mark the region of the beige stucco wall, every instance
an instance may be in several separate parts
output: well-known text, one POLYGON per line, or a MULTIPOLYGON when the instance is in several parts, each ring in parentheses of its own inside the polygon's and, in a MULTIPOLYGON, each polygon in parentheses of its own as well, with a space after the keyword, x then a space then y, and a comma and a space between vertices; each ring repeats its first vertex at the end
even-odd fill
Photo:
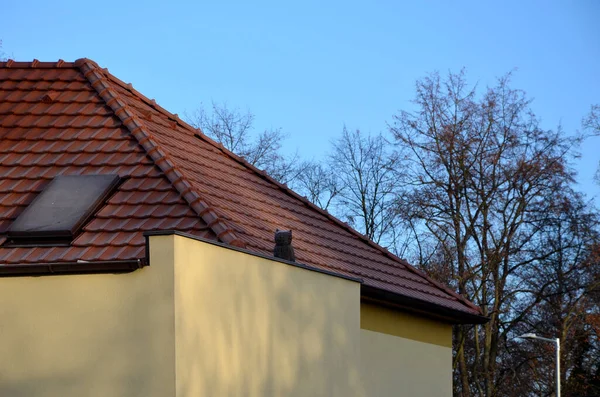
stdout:
POLYGON ((0 278, 0 396, 128 396, 182 396, 369 396, 451 396, 451 327, 447 324, 360 301, 360 283, 180 236, 150 236, 150 266, 128 274, 0 278))
POLYGON ((369 397, 405 396, 410 397, 435 397, 452 395, 452 355, 451 344, 452 328, 449 324, 398 310, 394 310, 366 302, 361 302, 361 369, 363 385, 369 397))
POLYGON ((0 396, 20 397, 107 396, 173 396, 175 389, 174 359, 173 253, 172 236, 156 237, 151 254, 154 260, 152 266, 127 274, 0 278, 0 396))
POLYGON ((349 396, 362 395, 360 380, 360 283, 315 272, 183 237, 175 237, 175 294, 177 390, 177 397, 206 396, 349 396))

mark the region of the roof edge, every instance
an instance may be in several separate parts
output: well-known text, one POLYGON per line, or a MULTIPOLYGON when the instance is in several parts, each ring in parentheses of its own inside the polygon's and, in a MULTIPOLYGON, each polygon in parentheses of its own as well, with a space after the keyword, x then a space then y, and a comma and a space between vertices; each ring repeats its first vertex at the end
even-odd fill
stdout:
POLYGON ((0 68, 43 68, 47 69, 54 68, 74 68, 76 67, 74 62, 66 62, 60 58, 57 62, 41 62, 35 58, 32 62, 26 61, 16 61, 12 59, 9 59, 0 63, 0 68))
POLYGON ((145 259, 133 259, 131 260, 91 261, 63 262, 45 263, 0 265, 0 277, 46 276, 57 275, 94 274, 117 273, 128 273, 149 265, 145 259))
MULTIPOLYGON (((259 169, 241 157, 230 151, 223 146, 202 133, 201 138, 218 148, 241 164, 250 169, 269 182, 275 184, 280 190, 304 203, 304 205, 316 211, 347 231, 368 245, 378 250, 385 256, 404 266, 408 271, 421 277, 428 281, 441 291, 450 295, 462 303, 467 307, 477 312, 481 313, 481 309, 463 296, 450 289, 450 288, 435 280, 406 261, 398 257, 385 248, 374 242, 365 235, 357 231, 347 223, 342 221, 325 210, 324 210, 300 195, 286 185, 276 180, 264 171, 259 169)), ((195 131, 199 130, 188 125, 187 127, 195 131)))
POLYGON ((83 57, 74 63, 98 94, 112 110, 143 148, 147 154, 163 172, 171 183, 194 211, 202 218, 221 241, 234 246, 245 247, 245 243, 238 237, 234 231, 218 214, 213 207, 204 201, 185 177, 172 162, 167 155, 152 138, 151 134, 147 130, 144 124, 129 108, 126 103, 110 85, 104 73, 96 63, 83 57))
POLYGON ((367 300, 386 305, 391 305, 397 308, 424 315, 430 317, 444 320, 452 324, 486 324, 490 319, 484 316, 455 309, 418 299, 412 298, 373 287, 363 284, 361 287, 361 296, 367 298, 367 300))
POLYGON ((274 184, 281 190, 304 203, 307 207, 311 208, 351 233, 358 238, 372 247, 382 252, 384 255, 406 267, 410 272, 424 278, 442 291, 449 294, 471 309, 476 311, 481 312, 480 308, 461 295, 435 280, 406 261, 398 257, 385 248, 374 242, 364 235, 355 230, 351 226, 335 217, 327 211, 322 209, 304 197, 301 196, 286 185, 273 178, 264 171, 251 164, 245 159, 229 150, 202 132, 199 128, 195 128, 183 120, 176 114, 174 114, 157 104, 155 100, 148 98, 138 91, 134 89, 131 84, 127 84, 111 74, 109 78, 113 81, 137 96, 148 105, 152 107, 182 127, 195 134, 206 142, 220 150, 239 163, 253 171, 261 177, 269 182, 274 184))
MULTIPOLYGON (((481 309, 476 305, 461 295, 417 269, 406 261, 398 257, 385 248, 374 242, 364 235, 355 230, 348 224, 338 219, 327 211, 322 209, 304 197, 301 196, 286 185, 281 183, 270 176, 264 171, 251 164, 246 160, 232 152, 219 143, 210 138, 199 129, 193 127, 184 121, 176 114, 174 114, 157 104, 157 102, 148 98, 133 88, 132 84, 127 84, 113 75, 108 73, 108 70, 104 69, 110 79, 114 82, 138 97, 148 105, 152 107, 192 133, 196 134, 205 141, 218 149, 239 163, 253 171, 261 177, 276 186, 287 194, 301 201, 308 207, 316 211, 347 231, 362 241, 381 252, 385 256, 402 265, 409 271, 428 281, 441 291, 450 295, 472 310, 481 314, 481 309)), ((75 64, 88 63, 99 70, 100 68, 95 62, 85 58, 76 61, 75 64)), ((224 241, 235 246, 239 246, 245 249, 245 245, 234 244, 224 241)), ((145 131, 147 137, 151 136, 145 131)), ((191 190, 191 184, 187 184, 191 190)))

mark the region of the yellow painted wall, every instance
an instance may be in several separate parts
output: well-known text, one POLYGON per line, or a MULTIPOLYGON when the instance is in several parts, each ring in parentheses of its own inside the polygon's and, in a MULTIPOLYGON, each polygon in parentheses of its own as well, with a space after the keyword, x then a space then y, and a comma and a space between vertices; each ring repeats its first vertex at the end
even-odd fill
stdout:
POLYGON ((369 397, 389 397, 394 396, 423 397, 452 396, 452 353, 451 344, 452 330, 451 325, 435 320, 361 301, 361 332, 360 339, 361 349, 362 381, 369 397))
POLYGON ((208 396, 242 396, 246 397, 271 396, 351 396, 362 395, 360 380, 360 285, 356 282, 343 279, 182 237, 175 237, 175 290, 177 397, 208 396))
POLYGON ((128 274, 112 275, 85 275, 0 278, 0 396, 20 397, 107 396, 173 396, 175 391, 174 346, 173 265, 172 235, 154 238, 151 255, 153 259, 152 266, 128 274))
POLYGON ((446 347, 452 347, 452 326, 448 323, 425 317, 415 314, 375 304, 368 301, 361 301, 361 328, 426 343, 434 344, 446 347))
POLYGON ((249 397, 276 396, 449 396, 451 392, 451 327, 446 324, 360 301, 359 283, 177 235, 150 237, 150 266, 128 274, 0 278, 0 396, 22 397, 79 396, 142 396, 146 397, 239 396, 249 397))

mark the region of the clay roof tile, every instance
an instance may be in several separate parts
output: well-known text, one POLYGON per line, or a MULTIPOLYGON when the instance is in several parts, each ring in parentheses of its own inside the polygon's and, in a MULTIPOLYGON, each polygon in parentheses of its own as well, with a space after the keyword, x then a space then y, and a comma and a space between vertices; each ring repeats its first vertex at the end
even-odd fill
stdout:
POLYGON ((116 173, 125 180, 88 223, 69 247, 41 247, 21 248, 0 246, 0 264, 31 263, 37 261, 116 260, 140 258, 144 255, 143 231, 175 229, 270 255, 274 228, 293 228, 297 260, 312 266, 364 279, 364 286, 391 296, 398 296, 475 317, 481 314, 477 307, 446 287, 436 282, 404 261, 301 196, 214 141, 134 89, 132 84, 121 81, 89 59, 82 58, 74 62, 13 62, 0 62, 0 172, 5 177, 0 184, 0 208, 5 215, 0 221, 0 234, 52 177, 64 174, 116 173))

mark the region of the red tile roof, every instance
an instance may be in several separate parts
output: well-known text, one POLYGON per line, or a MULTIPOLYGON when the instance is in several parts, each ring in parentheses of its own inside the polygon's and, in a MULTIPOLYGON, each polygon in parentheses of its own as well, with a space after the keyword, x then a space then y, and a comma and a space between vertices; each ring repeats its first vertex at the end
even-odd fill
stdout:
POLYGON ((0 62, 0 234, 0 244, 4 242, 6 229, 53 177, 62 174, 119 174, 125 181, 98 212, 69 247, 0 247, 0 264, 7 265, 85 260, 106 261, 144 258, 144 231, 175 230, 222 242, 262 254, 272 255, 274 229, 293 229, 297 261, 319 268, 364 279, 364 288, 380 292, 385 299, 396 296, 469 316, 477 316, 481 313, 476 306, 434 281, 327 213, 321 210, 181 120, 89 60, 83 59, 73 62, 0 62))

